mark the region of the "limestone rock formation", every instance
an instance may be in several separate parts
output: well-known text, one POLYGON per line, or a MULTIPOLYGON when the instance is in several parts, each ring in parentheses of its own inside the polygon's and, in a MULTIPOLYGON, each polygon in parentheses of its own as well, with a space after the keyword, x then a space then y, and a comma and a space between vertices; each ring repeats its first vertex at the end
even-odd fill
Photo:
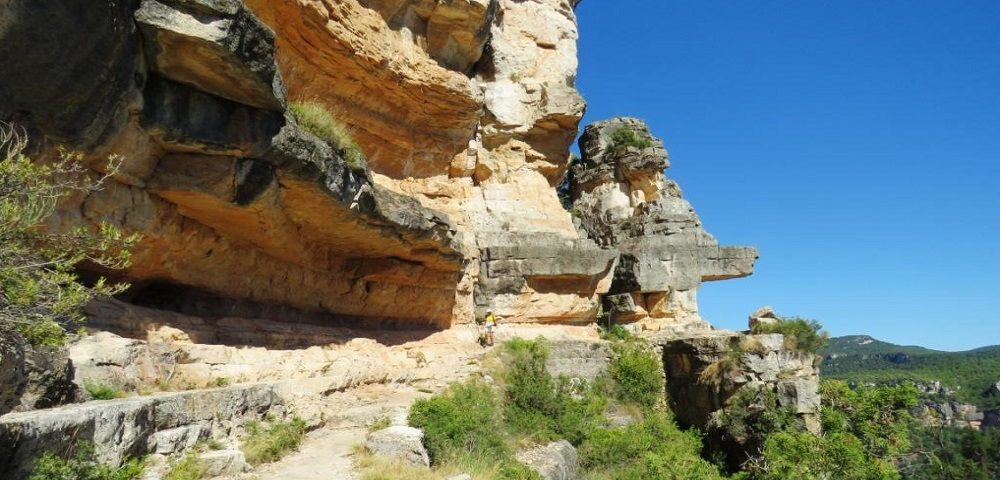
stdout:
POLYGON ((705 230, 690 204, 682 198, 680 188, 662 172, 669 167, 668 155, 661 141, 650 134, 647 126, 639 119, 617 118, 591 124, 585 130, 580 140, 581 159, 571 167, 568 180, 572 209, 586 235, 603 247, 615 250, 620 254, 606 305, 616 321, 641 321, 651 329, 701 322, 697 312, 695 293, 701 282, 743 277, 751 274, 758 253, 752 247, 722 247, 705 230))
POLYGON ((116 467, 129 458, 163 450, 180 449, 176 442, 186 442, 193 438, 221 438, 234 435, 245 421, 262 419, 268 412, 283 414, 281 400, 270 385, 249 385, 206 392, 194 391, 156 397, 139 397, 65 406, 54 409, 10 414, 0 417, 0 473, 6 478, 22 478, 39 452, 50 451, 63 456, 80 441, 85 440, 95 443, 98 460, 116 467))
POLYGON ((775 393, 781 406, 792 408, 802 419, 807 428, 815 432, 819 432, 819 356, 810 353, 786 349, 782 334, 751 335, 720 331, 687 338, 665 338, 657 342, 661 348, 671 408, 682 425, 703 427, 708 424, 713 414, 725 408, 727 400, 743 388, 763 388, 775 393), (738 354, 734 359, 732 351, 738 354))
POLYGON ((490 304, 515 321, 580 321, 595 313, 610 263, 592 242, 581 241, 551 187, 562 177, 584 104, 574 86, 577 64, 575 15, 570 1, 283 0, 212 1, 148 0, 93 6, 79 0, 31 2, 15 0, 3 11, 0 58, 8 66, 0 76, 0 119, 17 121, 31 132, 38 160, 52 160, 59 145, 80 152, 99 171, 108 155, 120 155, 125 161, 104 190, 67 199, 49 228, 64 229, 107 221, 144 236, 124 277, 135 284, 129 302, 214 316, 221 311, 358 325, 446 326, 471 320, 490 304), (299 127, 287 111, 289 100, 322 103, 347 127, 366 156, 371 171, 348 166, 333 148, 299 127), (487 269, 491 248, 519 246, 530 266, 523 275, 487 269), (597 259, 557 265, 549 260, 582 255, 597 259))
POLYGON ((524 464, 539 473, 544 480, 574 480, 578 478, 579 464, 577 450, 567 441, 561 440, 544 445, 540 445, 517 453, 516 458, 520 463, 524 464))
POLYGON ((365 447, 375 455, 395 461, 400 461, 407 465, 429 467, 431 462, 423 443, 424 434, 422 430, 407 426, 395 425, 370 433, 365 443, 365 447))

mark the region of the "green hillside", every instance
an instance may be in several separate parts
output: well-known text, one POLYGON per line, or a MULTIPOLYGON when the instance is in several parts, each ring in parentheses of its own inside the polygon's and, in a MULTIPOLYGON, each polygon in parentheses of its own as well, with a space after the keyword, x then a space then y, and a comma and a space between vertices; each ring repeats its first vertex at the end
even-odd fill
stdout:
POLYGON ((983 394, 1000 379, 1000 346, 986 347, 965 352, 941 352, 919 347, 894 345, 865 336, 831 338, 830 345, 821 352, 825 357, 820 370, 825 378, 865 383, 892 383, 908 380, 925 383, 939 380, 944 386, 954 389, 956 399, 976 405, 983 409, 1000 408, 1000 396, 987 396, 983 394))
POLYGON ((942 352, 917 346, 904 346, 882 341, 866 335, 852 335, 839 337, 830 338, 827 346, 820 350, 820 353, 824 355, 865 355, 895 353, 917 354, 938 353, 942 352))

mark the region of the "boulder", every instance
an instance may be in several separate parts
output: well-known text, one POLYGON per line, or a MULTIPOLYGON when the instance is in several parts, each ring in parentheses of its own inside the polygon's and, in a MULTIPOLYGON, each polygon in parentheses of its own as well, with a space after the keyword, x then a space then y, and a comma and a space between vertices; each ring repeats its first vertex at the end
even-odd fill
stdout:
POLYGON ((578 455, 576 449, 567 441, 561 440, 547 444, 520 451, 515 455, 518 461, 539 473, 544 480, 576 480, 579 476, 578 455))
POLYGON ((430 461, 428 454, 423 445, 424 434, 422 430, 407 426, 396 425, 370 433, 365 442, 365 447, 375 455, 389 459, 402 461, 406 464, 418 467, 429 467, 430 461))
POLYGON ((244 453, 238 449, 224 449, 204 452, 198 455, 199 462, 204 468, 204 478, 212 478, 233 475, 249 471, 253 468, 246 461, 244 453))
POLYGON ((779 319, 771 306, 763 306, 749 315, 748 321, 748 325, 751 330, 753 330, 757 324, 771 324, 778 323, 779 319))
POLYGON ((0 324, 0 386, 4 387, 0 391, 0 415, 8 412, 20 404, 20 397, 27 381, 27 375, 25 369, 25 351, 26 345, 22 337, 13 330, 0 324))

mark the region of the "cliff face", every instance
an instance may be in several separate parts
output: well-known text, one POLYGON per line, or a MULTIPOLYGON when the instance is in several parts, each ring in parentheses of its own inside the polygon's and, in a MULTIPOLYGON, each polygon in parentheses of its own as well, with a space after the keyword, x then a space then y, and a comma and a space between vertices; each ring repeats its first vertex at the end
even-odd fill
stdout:
POLYGON ((698 322, 694 293, 700 282, 749 275, 756 254, 752 249, 722 248, 707 234, 674 183, 663 177, 667 153, 639 121, 624 119, 590 126, 580 144, 584 159, 572 173, 575 218, 562 208, 555 189, 568 169, 569 149, 586 106, 574 86, 577 65, 574 3, 567 0, 245 0, 135 0, 107 3, 11 0, 0 24, 0 57, 7 67, 0 74, 0 117, 27 127, 37 143, 35 158, 51 160, 60 146, 79 152, 99 171, 106 157, 119 155, 124 162, 105 189, 64 201, 51 229, 106 221, 144 235, 125 276, 135 284, 125 301, 197 315, 234 314, 355 325, 447 326, 470 321, 489 308, 513 322, 591 322, 599 312, 602 295, 610 292, 615 317, 657 329, 661 324, 698 322), (348 164, 338 150, 298 126, 288 106, 295 102, 319 102, 345 125, 367 159, 367 168, 348 164), (610 148, 609 135, 623 124, 656 145, 643 149, 610 148))

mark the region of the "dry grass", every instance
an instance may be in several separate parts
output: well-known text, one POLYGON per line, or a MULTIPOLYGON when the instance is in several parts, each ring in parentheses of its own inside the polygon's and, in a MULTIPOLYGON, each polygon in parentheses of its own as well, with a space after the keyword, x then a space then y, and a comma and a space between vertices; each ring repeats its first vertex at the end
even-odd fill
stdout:
POLYGON ((338 152, 352 170, 366 170, 366 160, 358 145, 353 140, 347 128, 336 119, 334 115, 321 104, 316 102, 292 102, 289 108, 300 127, 326 142, 338 152))
POLYGON ((467 473, 475 480, 492 480, 499 475, 500 465, 493 459, 473 458, 467 455, 451 457, 444 460, 430 469, 410 466, 399 461, 394 461, 373 455, 367 448, 360 444, 353 447, 354 459, 354 464, 362 473, 361 480, 442 480, 458 474, 467 473))

